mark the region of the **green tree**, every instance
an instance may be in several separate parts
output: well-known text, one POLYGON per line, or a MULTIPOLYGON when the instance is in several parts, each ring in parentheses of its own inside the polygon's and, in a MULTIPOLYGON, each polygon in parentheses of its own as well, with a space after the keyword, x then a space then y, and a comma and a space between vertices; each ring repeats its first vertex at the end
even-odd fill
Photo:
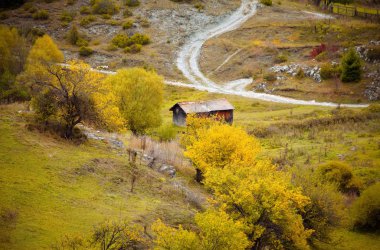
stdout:
POLYGON ((362 68, 362 63, 360 58, 356 51, 352 48, 350 48, 343 56, 341 63, 341 71, 342 69, 341 76, 341 80, 344 82, 356 82, 360 81, 362 72, 361 66, 362 68))
POLYGON ((336 227, 346 225, 346 216, 343 195, 339 192, 334 184, 327 183, 320 180, 320 176, 310 169, 300 166, 302 167, 294 167, 291 169, 292 183, 296 186, 301 188, 303 194, 308 196, 311 202, 306 206, 302 215, 305 228, 314 230, 310 238, 310 242, 321 241, 325 242, 331 240, 331 233, 336 227))
POLYGON ((67 37, 69 41, 72 45, 76 45, 79 39, 80 39, 80 35, 76 26, 74 24, 71 29, 69 31, 67 35, 67 37))
POLYGON ((357 177, 355 177, 352 171, 352 167, 344 163, 335 161, 332 161, 325 164, 321 165, 317 167, 316 171, 319 175, 322 182, 329 182, 335 184, 337 188, 340 192, 347 193, 351 193, 360 194, 361 182, 357 177))
POLYGON ((118 8, 114 1, 112 0, 91 0, 92 7, 93 13, 98 14, 107 14, 112 15, 118 12, 118 8))
POLYGON ((107 82, 113 86, 119 107, 122 115, 126 121, 128 129, 129 129, 135 134, 144 134, 148 128, 158 127, 161 123, 161 115, 160 117, 161 106, 163 99, 163 78, 152 71, 147 71, 141 68, 132 68, 130 69, 123 69, 118 71, 116 75, 110 76, 107 78, 107 82))
POLYGON ((362 194, 354 203, 352 209, 352 216, 353 220, 354 228, 362 230, 375 231, 379 229, 380 225, 380 182, 379 182, 367 188, 362 194))
POLYGON ((185 230, 181 226, 177 229, 167 226, 160 221, 155 222, 152 227, 153 230, 157 236, 155 241, 156 245, 156 249, 164 249, 179 250, 188 249, 211 250, 215 249, 222 250, 242 250, 247 248, 250 244, 244 232, 244 225, 240 222, 235 222, 223 211, 207 210, 206 212, 197 214, 194 218, 200 232, 196 233, 191 231, 185 230))

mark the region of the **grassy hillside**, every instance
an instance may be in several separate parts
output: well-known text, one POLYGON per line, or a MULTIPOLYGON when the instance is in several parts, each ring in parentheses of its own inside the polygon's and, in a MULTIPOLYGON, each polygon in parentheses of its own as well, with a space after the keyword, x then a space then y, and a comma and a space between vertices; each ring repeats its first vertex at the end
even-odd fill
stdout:
POLYGON ((79 146, 50 135, 28 130, 26 127, 25 114, 19 114, 18 110, 25 110, 23 105, 0 106, 0 209, 1 213, 0 228, 0 249, 46 249, 65 234, 72 235, 88 235, 94 225, 98 224, 107 219, 113 220, 124 219, 128 221, 148 225, 159 217, 172 222, 186 223, 191 220, 195 210, 185 201, 184 196, 167 181, 164 176, 153 171, 146 167, 141 166, 134 193, 130 193, 131 170, 126 156, 121 155, 102 142, 94 141, 89 141, 79 146))

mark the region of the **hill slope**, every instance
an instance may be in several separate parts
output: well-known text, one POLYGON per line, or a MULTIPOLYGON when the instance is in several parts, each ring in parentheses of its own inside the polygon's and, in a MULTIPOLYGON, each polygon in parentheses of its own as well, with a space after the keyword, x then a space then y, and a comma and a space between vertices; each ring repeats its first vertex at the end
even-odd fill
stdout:
POLYGON ((144 166, 139 167, 139 176, 136 182, 134 192, 130 193, 131 171, 127 156, 122 155, 103 142, 91 140, 79 146, 47 134, 29 130, 25 127, 27 114, 17 112, 25 108, 20 105, 0 106, 0 191, 1 195, 0 200, 0 249, 46 249, 65 234, 71 235, 76 234, 88 235, 94 225, 98 224, 107 219, 113 220, 125 219, 131 223, 138 223, 149 226, 158 217, 173 223, 185 223, 191 221, 195 210, 185 199, 182 193, 176 188, 162 175, 144 166))

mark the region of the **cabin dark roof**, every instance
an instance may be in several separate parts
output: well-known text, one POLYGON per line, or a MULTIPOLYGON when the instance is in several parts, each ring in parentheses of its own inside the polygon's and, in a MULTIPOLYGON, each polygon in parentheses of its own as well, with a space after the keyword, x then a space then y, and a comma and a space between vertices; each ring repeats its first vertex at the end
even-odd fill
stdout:
POLYGON ((186 102, 182 102, 176 103, 172 108, 171 106, 170 111, 173 111, 174 107, 177 105, 181 107, 186 114, 195 113, 206 113, 214 111, 233 110, 234 110, 234 107, 225 99, 219 99, 215 100, 201 101, 186 102))

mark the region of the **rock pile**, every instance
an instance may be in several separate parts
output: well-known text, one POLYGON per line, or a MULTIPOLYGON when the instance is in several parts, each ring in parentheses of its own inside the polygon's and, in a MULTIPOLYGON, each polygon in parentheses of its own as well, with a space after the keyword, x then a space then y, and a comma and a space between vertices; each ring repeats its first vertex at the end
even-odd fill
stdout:
POLYGON ((368 74, 368 77, 370 77, 374 80, 372 82, 368 84, 364 92, 364 94, 369 101, 375 101, 380 100, 380 69, 379 71, 368 74))
POLYGON ((292 76, 296 76, 300 68, 304 71, 305 76, 309 77, 313 79, 317 82, 321 82, 320 70, 320 66, 313 66, 313 67, 305 65, 295 64, 291 64, 289 65, 276 65, 270 68, 271 71, 275 73, 284 73, 288 74, 292 76))
POLYGON ((380 41, 375 41, 373 40, 369 42, 368 45, 364 45, 356 46, 355 48, 361 59, 362 59, 367 62, 376 63, 380 63, 380 60, 374 59, 376 60, 372 60, 368 55, 368 51, 369 52, 371 46, 380 46, 380 41))

